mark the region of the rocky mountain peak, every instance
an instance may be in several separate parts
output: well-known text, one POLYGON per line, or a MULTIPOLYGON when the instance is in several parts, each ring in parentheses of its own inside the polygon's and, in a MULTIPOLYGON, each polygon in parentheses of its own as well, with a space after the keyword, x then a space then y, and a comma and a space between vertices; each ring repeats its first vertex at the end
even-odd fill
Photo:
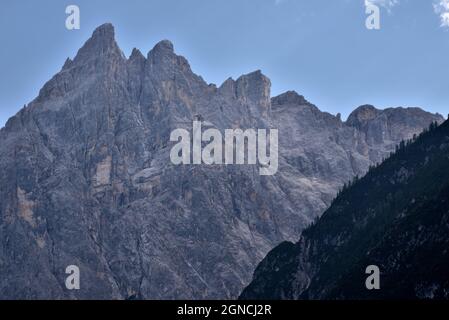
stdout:
POLYGON ((411 139, 418 129, 427 127, 429 123, 435 122, 442 123, 444 119, 441 115, 429 113, 417 107, 410 108, 397 107, 399 108, 389 108, 380 110, 371 105, 363 105, 352 112, 345 123, 357 129, 365 135, 368 143, 372 145, 378 145, 387 144, 394 145, 398 141, 411 139))
POLYGON ((224 81, 219 88, 219 92, 225 96, 235 98, 235 80, 230 77, 224 81))
POLYGON ((236 80, 236 92, 237 98, 248 100, 261 105, 263 107, 268 108, 270 104, 271 94, 271 81, 260 70, 256 70, 256 71, 243 75, 236 80))
POLYGON ((93 33, 92 38, 96 39, 94 38, 108 39, 113 41, 115 37, 115 31, 114 26, 110 23, 104 23, 95 29, 93 33))
POLYGON ((156 51, 164 52, 169 53, 174 53, 174 47, 172 42, 166 39, 160 41, 154 46, 153 50, 156 51))
POLYGON ((377 117, 377 116, 381 111, 374 107, 374 106, 366 104, 359 107, 354 110, 349 116, 347 120, 347 124, 354 126, 373 119, 377 117))
POLYGON ((140 77, 143 71, 146 60, 145 56, 141 53, 141 51, 135 48, 134 48, 127 62, 129 67, 129 71, 132 77, 140 77))
POLYGON ((135 48, 134 47, 130 56, 129 60, 144 60, 145 58, 144 56, 139 49, 135 48))
POLYGON ((70 58, 67 58, 62 68, 63 70, 69 68, 73 62, 70 58))
POLYGON ((267 85, 271 86, 271 82, 270 82, 269 78, 264 75, 261 70, 257 70, 241 76, 237 79, 237 83, 242 82, 249 81, 253 81, 261 83, 259 84, 267 85))
POLYGON ((174 51, 174 47, 171 41, 167 40, 163 40, 159 42, 148 52, 148 59, 151 59, 155 61, 155 62, 159 62, 168 58, 171 59, 175 57, 176 57, 176 55, 174 51))
POLYGON ((115 40, 115 33, 113 25, 109 23, 105 23, 94 30, 92 35, 78 52, 74 60, 75 63, 85 62, 88 60, 96 58, 100 56, 110 55, 123 57, 123 55, 115 40))
POLYGON ((288 91, 286 92, 281 94, 277 96, 272 98, 272 104, 280 104, 278 105, 291 104, 298 105, 311 104, 303 97, 305 96, 300 95, 295 91, 288 91))

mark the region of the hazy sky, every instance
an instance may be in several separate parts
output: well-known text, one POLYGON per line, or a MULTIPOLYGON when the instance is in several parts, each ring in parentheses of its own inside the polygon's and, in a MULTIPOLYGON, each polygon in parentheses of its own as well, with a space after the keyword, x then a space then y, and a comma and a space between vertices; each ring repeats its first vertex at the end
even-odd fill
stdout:
POLYGON ((382 108, 392 106, 420 106, 425 109, 447 115, 449 110, 449 0, 371 0, 381 5, 381 29, 377 31, 365 29, 365 8, 363 0, 134 0, 121 1, 81 0, 76 1, 46 0, 2 0, 0 7, 0 127, 23 106, 37 96, 39 90, 62 66, 67 57, 73 57, 95 28, 105 22, 111 22, 115 26, 117 42, 128 57, 133 47, 138 47, 145 55, 160 39, 169 39, 174 43, 175 51, 188 59, 194 71, 208 82, 220 84, 230 76, 235 77, 259 69, 271 79, 273 96, 288 90, 295 90, 321 109, 335 114, 341 112, 345 118, 355 107, 368 102, 382 108), (81 12, 81 29, 69 31, 65 27, 66 5, 77 4, 81 12))

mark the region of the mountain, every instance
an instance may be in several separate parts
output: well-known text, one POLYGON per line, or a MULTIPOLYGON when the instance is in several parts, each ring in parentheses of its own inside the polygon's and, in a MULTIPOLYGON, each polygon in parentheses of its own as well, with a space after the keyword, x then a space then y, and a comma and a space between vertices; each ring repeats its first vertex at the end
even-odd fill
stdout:
POLYGON ((241 295, 241 299, 449 299, 449 120, 440 126, 432 125, 429 131, 423 134, 407 145, 403 143, 395 153, 379 166, 370 170, 364 178, 355 181, 341 192, 330 207, 316 223, 304 230, 297 243, 285 242, 273 249, 256 269, 253 280, 241 295), (365 283, 368 276, 365 272, 367 266, 378 266, 380 273, 380 290, 367 290, 365 283))
MULTIPOLYGON (((175 53, 172 43, 166 40, 160 42, 145 56, 135 48, 127 59, 116 43, 112 24, 105 24, 96 29, 73 59, 67 59, 62 68, 40 91, 38 97, 10 119, 0 133, 0 299, 42 299, 55 298, 78 299, 180 299, 236 298, 250 279, 255 266, 270 250, 283 241, 296 241, 299 233, 326 209, 340 187, 354 176, 364 174, 370 166, 384 159, 404 137, 410 138, 434 121, 444 121, 441 116, 414 109, 376 110, 376 116, 360 121, 343 122, 340 118, 321 111, 294 91, 271 98, 269 79, 259 71, 225 81, 220 87, 207 83, 192 71, 187 60, 175 53), (177 128, 192 130, 192 121, 202 119, 205 127, 223 130, 230 128, 279 129, 279 169, 274 176, 260 176, 257 165, 174 165, 170 160, 170 133, 177 128), (70 291, 65 288, 66 268, 69 264, 79 266, 81 274, 81 289, 70 291)), ((361 110, 356 109, 354 119, 361 118, 361 110)))

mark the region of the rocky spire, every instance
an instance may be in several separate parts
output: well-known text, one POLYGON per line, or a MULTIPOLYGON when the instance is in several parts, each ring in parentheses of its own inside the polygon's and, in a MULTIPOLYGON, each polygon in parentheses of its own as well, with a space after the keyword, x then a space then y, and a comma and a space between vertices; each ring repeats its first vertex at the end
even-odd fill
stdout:
POLYGON ((305 96, 300 95, 295 91, 288 91, 286 92, 281 94, 277 96, 272 98, 272 103, 274 104, 278 104, 282 105, 287 104, 300 105, 311 104, 303 97, 305 96))
POLYGON ((168 40, 164 39, 166 40, 162 40, 155 45, 152 51, 159 52, 174 53, 174 47, 172 42, 168 40))
POLYGON ((134 47, 130 56, 129 61, 141 61, 145 60, 145 58, 139 49, 135 48, 134 47))
POLYGON ((271 81, 259 70, 255 71, 240 77, 236 80, 236 93, 238 98, 244 98, 245 100, 249 100, 264 107, 264 108, 268 108, 270 104, 270 97, 271 81))
POLYGON ((149 51, 148 55, 148 59, 152 61, 153 63, 157 63, 165 61, 168 59, 170 60, 176 57, 174 50, 173 44, 168 40, 162 40, 155 45, 152 50, 149 51))
POLYGON ((73 62, 70 58, 67 58, 62 68, 63 70, 69 68, 70 68, 70 67, 73 62))
POLYGON ((377 117, 377 116, 381 111, 371 105, 362 105, 354 110, 349 116, 347 122, 348 125, 354 126, 358 126, 363 123, 367 121, 371 120, 377 117))
POLYGON ((81 49, 78 52, 74 60, 75 63, 84 62, 92 58, 107 55, 115 55, 123 57, 123 55, 115 40, 115 33, 113 25, 109 23, 105 23, 97 28, 93 33, 90 39, 88 39, 81 49))
POLYGON ((183 81, 185 85, 184 88, 190 90, 195 87, 199 90, 207 89, 207 85, 202 78, 193 72, 187 59, 182 56, 175 53, 173 44, 168 40, 162 40, 155 45, 152 50, 148 51, 147 60, 145 66, 147 75, 150 74, 158 79, 158 81, 164 80, 172 81, 176 79, 178 81, 183 81))

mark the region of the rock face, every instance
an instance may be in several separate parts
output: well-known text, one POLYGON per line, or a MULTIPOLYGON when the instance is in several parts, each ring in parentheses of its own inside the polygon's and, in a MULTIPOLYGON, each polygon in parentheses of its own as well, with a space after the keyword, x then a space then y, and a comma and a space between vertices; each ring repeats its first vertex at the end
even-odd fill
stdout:
POLYGON ((345 124, 337 117, 321 111, 293 91, 270 99, 270 80, 259 71, 226 81, 218 88, 193 73, 186 59, 174 53, 173 45, 168 41, 161 41, 145 56, 135 48, 128 60, 116 44, 112 25, 106 24, 98 27, 73 60, 67 59, 61 71, 46 83, 35 100, 8 121, 0 133, 0 299, 34 298, 113 299, 139 298, 146 299, 173 299, 236 298, 250 278, 255 266, 271 248, 285 240, 296 240, 299 232, 327 208, 340 186, 354 176, 364 174, 369 166, 387 156, 401 139, 418 133, 432 121, 442 121, 442 117, 413 109, 372 110, 373 115, 366 115, 358 108, 345 124), (279 128, 279 170, 275 176, 260 176, 255 165, 222 166, 190 165, 175 166, 170 161, 170 132, 177 128, 191 129, 192 121, 200 117, 210 126, 223 130, 229 128, 279 128), (68 291, 65 287, 65 267, 77 264, 81 273, 81 290, 68 291))
POLYGON ((244 299, 449 299, 449 181, 449 120, 438 127, 432 126, 431 130, 419 136, 413 143, 406 146, 402 144, 396 153, 376 168, 370 170, 365 176, 340 193, 331 206, 315 224, 307 228, 296 243, 285 242, 272 250, 256 269, 253 280, 240 296, 244 299), (367 290, 366 283, 368 276, 366 272, 368 266, 378 266, 380 273, 379 290, 367 290))

